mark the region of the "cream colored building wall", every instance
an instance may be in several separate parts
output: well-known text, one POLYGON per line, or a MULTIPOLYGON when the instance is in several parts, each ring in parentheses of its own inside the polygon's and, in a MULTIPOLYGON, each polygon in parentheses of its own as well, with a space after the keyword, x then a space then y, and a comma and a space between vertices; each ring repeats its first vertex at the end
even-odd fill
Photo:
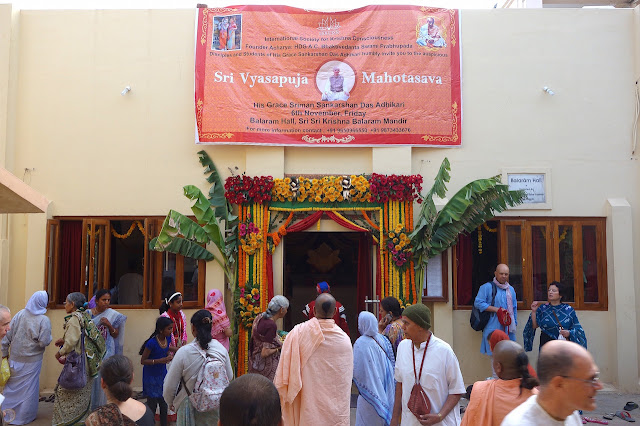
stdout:
MULTIPOLYGON (((11 46, 19 51, 16 61, 19 72, 7 76, 16 96, 7 114, 15 114, 15 136, 9 142, 14 152, 15 171, 33 167, 29 184, 52 201, 47 215, 13 215, 10 220, 10 267, 8 279, 0 282, 0 290, 9 289, 9 306, 20 310, 31 293, 42 288, 44 278, 46 217, 58 216, 165 215, 170 208, 189 213, 189 201, 182 196, 182 186, 190 183, 209 190, 195 153, 204 148, 194 143, 193 66, 194 10, 187 10, 146 11, 20 11, 18 33, 11 46), (125 97, 119 94, 126 84, 133 88, 125 97)), ((451 193, 472 179, 499 174, 503 168, 536 167, 552 169, 553 210, 520 210, 509 215, 544 216, 607 216, 607 198, 626 198, 633 208, 638 202, 638 165, 631 153, 630 128, 633 120, 636 59, 634 36, 638 22, 637 10, 465 10, 461 12, 463 124, 463 147, 458 149, 408 148, 350 148, 204 147, 225 177, 233 170, 277 177, 287 174, 392 173, 422 173, 427 187, 445 155, 452 161, 451 193), (542 93, 542 86, 550 86, 557 94, 552 97, 542 93)), ((468 327, 468 311, 453 311, 451 302, 434 304, 434 331, 452 344, 461 361, 465 382, 488 376, 490 365, 478 356, 479 336, 468 327)), ((605 380, 616 381, 620 367, 611 348, 616 312, 578 312, 605 380)), ((125 352, 135 360, 137 386, 142 378, 136 351, 152 330, 157 310, 123 310, 129 316, 125 352)), ((51 389, 59 372, 50 347, 45 356, 41 387, 51 389)), ((207 267, 206 289, 222 288, 223 274, 212 261, 207 267)), ((281 284, 281 252, 274 253, 276 290, 281 284)), ((63 312, 52 311, 55 338, 60 337, 63 312)), ((613 298, 613 261, 609 256, 609 295, 613 298)), ((634 252, 638 253, 639 230, 633 229, 634 252)), ((519 313, 519 336, 529 312, 519 313)), ((636 266, 630 273, 637 280, 639 271, 636 266)), ((608 235, 608 247, 615 245, 608 235)), ((637 351, 631 362, 638 363, 637 351)), ((632 281, 617 284, 633 286, 632 281)))

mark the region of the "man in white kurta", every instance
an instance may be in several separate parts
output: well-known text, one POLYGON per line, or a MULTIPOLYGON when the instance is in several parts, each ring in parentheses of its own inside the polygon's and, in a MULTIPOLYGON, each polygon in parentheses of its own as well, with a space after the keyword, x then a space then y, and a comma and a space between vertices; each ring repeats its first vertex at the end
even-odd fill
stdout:
POLYGON ((589 352, 581 346, 573 342, 568 341, 552 340, 541 348, 537 367, 540 384, 538 395, 533 395, 504 418, 501 426, 578 426, 583 424, 578 410, 594 411, 596 407, 595 396, 602 387, 599 378, 598 368, 589 352))
POLYGON ((401 422, 402 426, 418 426, 422 424, 439 424, 447 426, 456 426, 460 424, 460 419, 459 399, 466 391, 456 355, 448 344, 431 333, 431 315, 429 310, 425 305, 417 304, 406 308, 403 313, 403 328, 407 337, 398 346, 395 369, 396 389, 396 398, 391 426, 397 425, 401 422), (430 400, 431 406, 431 413, 423 416, 423 423, 408 409, 408 403, 412 389, 415 383, 414 369, 419 374, 423 356, 426 357, 419 381, 430 400), (415 354, 415 366, 413 360, 415 354))

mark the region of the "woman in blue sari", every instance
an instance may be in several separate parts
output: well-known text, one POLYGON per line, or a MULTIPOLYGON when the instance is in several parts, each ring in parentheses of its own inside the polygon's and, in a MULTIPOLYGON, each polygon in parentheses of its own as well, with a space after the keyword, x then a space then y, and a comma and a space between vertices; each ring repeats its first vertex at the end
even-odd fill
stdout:
MULTIPOLYGON (((108 289, 100 289, 95 296, 95 307, 91 307, 91 315, 93 321, 100 331, 104 338, 106 343, 106 352, 103 361, 115 354, 122 354, 123 350, 125 323, 128 317, 109 307, 112 298, 108 289)), ((105 394, 100 385, 100 376, 98 375, 97 380, 94 381, 92 393, 91 408, 93 410, 107 403, 105 394)))
POLYGON ((359 392, 356 414, 356 426, 388 426, 391 420, 395 394, 395 383, 394 376, 395 358, 391 344, 387 338, 378 332, 378 321, 372 313, 364 311, 359 314, 358 321, 358 328, 361 335, 354 344, 354 358, 353 380, 359 392))
POLYGON ((549 341, 554 340, 568 340, 577 343, 586 348, 587 348, 587 339, 583 328, 579 322, 574 309, 570 306, 562 302, 562 298, 565 293, 565 287, 560 283, 555 281, 549 284, 548 291, 548 302, 543 304, 536 301, 532 302, 530 316, 523 333, 525 351, 531 351, 533 346, 533 341, 535 337, 535 332, 537 328, 541 328, 540 343, 540 348, 549 341))

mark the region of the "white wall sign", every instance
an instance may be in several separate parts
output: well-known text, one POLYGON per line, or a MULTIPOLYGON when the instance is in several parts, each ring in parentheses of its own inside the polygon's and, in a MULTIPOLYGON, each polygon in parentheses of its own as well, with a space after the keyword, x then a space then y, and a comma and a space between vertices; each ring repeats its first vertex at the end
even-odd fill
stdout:
POLYGON ((526 194, 526 198, 523 203, 530 204, 543 204, 547 202, 546 197, 545 174, 510 174, 508 176, 508 184, 509 190, 524 190, 526 194))

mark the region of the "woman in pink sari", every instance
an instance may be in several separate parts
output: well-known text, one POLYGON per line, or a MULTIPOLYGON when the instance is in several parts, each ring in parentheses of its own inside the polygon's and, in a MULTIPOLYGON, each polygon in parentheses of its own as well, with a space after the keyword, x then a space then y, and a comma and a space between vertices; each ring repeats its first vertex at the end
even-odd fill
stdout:
POLYGON ((232 335, 232 331, 230 325, 230 321, 226 313, 226 308, 223 299, 221 291, 216 289, 208 293, 207 300, 206 309, 211 312, 212 318, 212 324, 211 333, 212 337, 221 343, 229 351, 229 339, 232 335))

